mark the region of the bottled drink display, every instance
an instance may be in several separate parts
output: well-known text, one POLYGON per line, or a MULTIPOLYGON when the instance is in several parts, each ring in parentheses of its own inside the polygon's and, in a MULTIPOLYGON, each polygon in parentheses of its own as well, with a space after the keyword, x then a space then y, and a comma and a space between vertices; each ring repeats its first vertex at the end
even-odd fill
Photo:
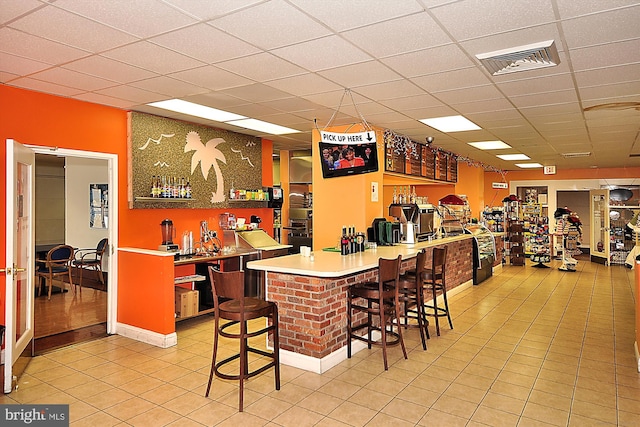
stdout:
POLYGON ((150 191, 150 196, 153 198, 170 198, 174 199, 181 198, 192 198, 192 193, 190 183, 184 178, 180 178, 163 176, 157 175, 159 176, 153 176, 150 191))
POLYGON ((348 238, 346 226, 342 226, 341 246, 341 255, 348 255, 349 253, 349 240, 348 238))

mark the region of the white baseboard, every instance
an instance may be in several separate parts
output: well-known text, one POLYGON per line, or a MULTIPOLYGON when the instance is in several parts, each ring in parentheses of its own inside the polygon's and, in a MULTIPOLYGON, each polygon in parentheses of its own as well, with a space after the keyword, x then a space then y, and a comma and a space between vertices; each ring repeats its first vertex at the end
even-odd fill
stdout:
POLYGON ((638 347, 638 343, 637 340, 634 344, 635 355, 637 364, 637 371, 640 372, 640 352, 638 347))
MULTIPOLYGON (((322 358, 317 358, 301 354, 286 350, 280 350, 280 362, 283 364, 319 374, 323 373, 347 359, 347 348, 345 346, 322 358)), ((362 350, 367 348, 367 344, 360 341, 352 341, 352 355, 362 350)))
POLYGON ((161 334, 129 325, 120 323, 116 323, 116 333, 119 335, 156 346, 162 348, 168 348, 177 345, 177 336, 176 332, 166 335, 161 334))

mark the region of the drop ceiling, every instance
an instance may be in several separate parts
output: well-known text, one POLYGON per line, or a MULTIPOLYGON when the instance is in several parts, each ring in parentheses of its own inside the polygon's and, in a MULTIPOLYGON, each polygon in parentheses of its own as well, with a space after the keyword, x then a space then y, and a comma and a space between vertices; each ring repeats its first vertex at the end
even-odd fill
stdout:
POLYGON ((561 168, 615 167, 640 166, 640 108, 583 110, 596 105, 640 101, 640 2, 620 0, 391 0, 103 0, 1 0, 0 5, 0 80, 3 84, 116 107, 183 119, 271 139, 276 150, 310 149, 311 129, 332 124, 368 123, 390 129, 420 142, 433 135, 435 146, 499 169, 514 170, 514 162, 499 160, 495 154, 525 153, 532 161, 561 168), (554 67, 495 76, 482 66, 476 55, 545 41, 555 40, 561 63, 554 67), (167 112, 145 104, 172 98, 178 98, 299 130, 296 134, 272 136, 167 112), (482 130, 443 134, 417 120, 459 114, 479 125, 482 130), (506 150, 480 151, 466 143, 499 139, 514 147, 506 150), (563 153, 591 152, 587 157, 564 157, 563 153), (354 102, 343 94, 350 88, 354 102))

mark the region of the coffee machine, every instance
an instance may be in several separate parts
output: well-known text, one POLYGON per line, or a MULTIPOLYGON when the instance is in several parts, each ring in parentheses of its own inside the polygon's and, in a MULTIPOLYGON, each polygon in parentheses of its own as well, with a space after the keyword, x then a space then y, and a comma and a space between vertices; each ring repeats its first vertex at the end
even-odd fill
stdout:
POLYGON ((158 250, 162 251, 169 252, 179 253, 179 245, 173 243, 173 239, 175 236, 175 231, 172 220, 168 219, 164 219, 161 223, 162 244, 159 246, 158 250))
POLYGON ((401 230, 400 243, 413 244, 417 242, 417 234, 419 230, 417 222, 418 216, 418 205, 414 204, 391 204, 389 208, 389 215, 399 221, 401 230))

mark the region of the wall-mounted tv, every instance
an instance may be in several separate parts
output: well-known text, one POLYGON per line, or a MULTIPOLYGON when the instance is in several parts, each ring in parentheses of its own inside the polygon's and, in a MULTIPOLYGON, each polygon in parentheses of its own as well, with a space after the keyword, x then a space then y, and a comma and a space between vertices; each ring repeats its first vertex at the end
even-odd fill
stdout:
POLYGON ((378 171, 378 163, 376 143, 342 144, 336 144, 320 142, 321 164, 323 177, 328 178, 352 175, 378 171))

